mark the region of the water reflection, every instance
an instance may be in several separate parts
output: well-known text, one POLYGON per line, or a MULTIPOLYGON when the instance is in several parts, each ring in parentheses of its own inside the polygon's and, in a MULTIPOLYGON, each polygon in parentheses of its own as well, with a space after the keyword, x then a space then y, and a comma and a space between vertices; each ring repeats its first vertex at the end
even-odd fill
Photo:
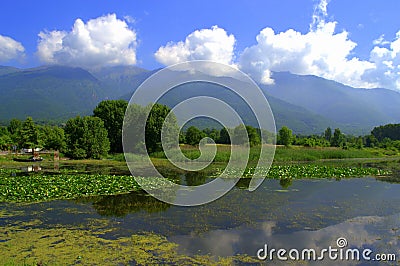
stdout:
POLYGON ((0 204, 0 208, 6 213, 17 212, 16 216, 0 218, 0 227, 22 222, 42 221, 41 227, 74 226, 89 228, 93 219, 112 221, 111 225, 105 225, 104 231, 109 231, 104 237, 111 239, 143 232, 152 232, 166 237, 170 240, 179 244, 179 251, 190 255, 201 254, 210 254, 215 257, 246 253, 252 255, 266 244, 274 248, 326 248, 334 243, 338 237, 346 237, 350 247, 369 248, 377 252, 398 252, 400 248, 400 184, 381 182, 373 178, 353 178, 341 180, 318 179, 308 180, 295 180, 283 190, 279 180, 267 180, 254 192, 247 192, 249 179, 241 179, 233 190, 220 199, 205 205, 194 207, 177 207, 161 202, 142 192, 137 192, 112 196, 88 197, 76 200, 43 202, 35 204, 0 204))
POLYGON ((25 166, 20 168, 21 172, 25 173, 34 172, 38 172, 42 170, 41 166, 39 165, 28 165, 30 166, 25 166))
POLYGON ((378 176, 377 180, 390 183, 396 184, 400 184, 400 173, 399 175, 395 175, 379 177, 378 176))
MULTIPOLYGON (((143 191, 136 191, 133 192, 115 195, 82 197, 74 200, 77 203, 90 203, 99 215, 104 216, 110 216, 121 217, 141 211, 144 211, 148 213, 161 212, 165 211, 172 205, 167 203, 162 202, 143 191)), ((182 183, 191 186, 200 185, 205 183, 212 179, 206 176, 207 175, 193 173, 193 174, 180 175, 182 183)), ((247 189, 251 180, 249 177, 244 179, 240 179, 236 186, 239 189, 247 189)))
POLYGON ((291 186, 293 182, 292 179, 293 178, 281 178, 279 182, 282 188, 286 189, 290 187, 288 186, 291 186))
MULTIPOLYGON (((229 256, 240 253, 244 253, 256 256, 256 252, 266 244, 268 245, 269 249, 273 248, 278 249, 283 248, 287 250, 294 248, 299 250, 306 249, 314 249, 319 252, 324 248, 338 248, 336 241, 339 237, 343 237, 347 240, 348 244, 347 248, 356 248, 361 250, 368 248, 377 253, 395 254, 400 257, 400 236, 399 232, 400 226, 400 213, 393 215, 384 217, 376 216, 366 216, 356 217, 337 224, 313 231, 306 230, 302 230, 289 234, 276 233, 275 229, 277 225, 277 221, 266 221, 258 224, 256 228, 252 228, 244 226, 228 230, 215 230, 205 233, 200 236, 190 235, 183 235, 170 237, 170 240, 180 245, 181 252, 189 255, 204 254, 216 254, 220 256, 229 256)), ((337 265, 339 261, 330 261, 327 259, 322 262, 315 262, 315 264, 330 265, 337 265)), ((340 265, 358 265, 360 262, 353 261, 343 262, 341 260, 340 265)), ((275 259, 273 265, 280 264, 275 259)), ((308 265, 304 261, 300 265, 308 265)), ((281 262, 282 266, 288 262, 281 262)))
POLYGON ((96 164, 88 163, 60 163, 59 165, 59 169, 62 170, 71 171, 71 173, 92 174, 116 175, 130 175, 129 169, 127 167, 125 163, 119 163, 111 162, 109 163, 100 163, 96 164))
POLYGON ((161 167, 156 167, 158 172, 164 177, 177 184, 189 186, 197 186, 202 185, 213 180, 213 178, 210 178, 211 174, 215 171, 210 170, 196 171, 185 171, 177 168, 173 166, 165 166, 161 167))
POLYGON ((141 211, 145 211, 149 213, 161 212, 167 210, 171 205, 167 203, 162 202, 143 192, 134 192, 130 193, 108 196, 87 197, 75 200, 75 202, 80 203, 86 203, 90 202, 97 213, 103 216, 112 216, 121 217, 125 216, 130 213, 135 213, 141 211))
POLYGON ((249 186, 251 179, 249 178, 241 178, 243 179, 238 179, 240 180, 236 183, 235 187, 241 189, 248 189, 249 187, 249 186))
MULTIPOLYGON (((2 212, 23 211, 14 217, 0 217, 0 226, 7 226, 23 221, 28 222, 38 220, 43 222, 40 226, 49 228, 60 225, 79 226, 90 229, 90 220, 99 219, 116 222, 104 229, 113 229, 103 237, 113 239, 141 232, 152 232, 165 236, 170 240, 179 244, 179 251, 188 255, 207 254, 214 256, 231 256, 239 253, 253 255, 266 244, 274 248, 314 248, 319 249, 334 245, 337 237, 346 237, 350 247, 369 248, 377 252, 398 253, 400 249, 400 179, 399 162, 395 161, 381 167, 393 169, 394 174, 386 177, 372 178, 353 178, 340 180, 324 179, 295 180, 291 179, 273 180, 265 180, 260 188, 253 192, 247 192, 250 179, 240 179, 233 190, 217 201, 197 207, 177 207, 161 202, 142 192, 135 192, 111 196, 88 197, 75 200, 46 202, 24 205, 0 203, 2 212)), ((73 174, 80 173, 102 173, 129 174, 125 164, 116 165, 66 164, 60 162, 60 169, 74 170, 73 174)), ((178 171, 165 167, 160 170, 173 181, 184 185, 197 186, 210 181, 209 172, 205 171, 199 173, 178 171)), ((54 170, 54 164, 41 164, 42 172, 54 170)), ((326 261, 324 265, 336 265, 339 263, 326 261)), ((271 264, 280 264, 276 260, 271 264)), ((369 166, 378 167, 377 163, 369 166)))

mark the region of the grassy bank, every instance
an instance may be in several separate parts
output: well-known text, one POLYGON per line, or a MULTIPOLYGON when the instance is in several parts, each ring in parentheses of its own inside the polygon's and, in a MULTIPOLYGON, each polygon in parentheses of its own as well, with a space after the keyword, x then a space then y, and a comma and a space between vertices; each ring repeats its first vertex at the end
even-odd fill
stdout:
POLYGON ((331 147, 321 148, 313 148, 297 146, 287 147, 278 146, 276 149, 275 154, 274 160, 278 162, 297 161, 312 161, 332 159, 338 159, 361 158, 374 158, 392 156, 398 154, 387 151, 380 149, 365 148, 363 149, 344 149, 331 147))
MULTIPOLYGON (((283 147, 285 146, 277 146, 275 152, 274 161, 277 162, 306 161, 313 161, 331 159, 362 158, 382 158, 390 156, 399 156, 399 154, 393 151, 377 148, 349 149, 345 149, 332 147, 316 148, 297 146, 283 147)), ((228 162, 230 157, 231 151, 230 145, 223 145, 219 144, 217 147, 217 153, 213 162, 228 162)), ((181 148, 183 154, 190 159, 197 159, 200 155, 199 148, 188 145, 182 145, 181 148)), ((249 161, 258 161, 259 155, 260 147, 251 147, 249 155, 249 161)), ((150 157, 162 159, 167 158, 163 152, 157 152, 150 155, 152 156, 150 157)), ((244 156, 243 154, 243 159, 248 159, 244 156)))
MULTIPOLYGON (((313 147, 293 146, 287 147, 278 145, 275 150, 274 161, 277 162, 309 162, 321 160, 338 159, 371 158, 385 158, 399 156, 400 158, 400 153, 393 150, 378 148, 367 148, 357 149, 353 148, 345 149, 333 147, 313 147)), ((230 161, 231 151, 231 145, 217 144, 217 152, 213 161, 223 163, 230 161)), ((119 154, 109 154, 101 160, 93 160, 89 159, 76 161, 78 163, 88 163, 93 162, 96 164, 101 164, 115 162, 125 162, 125 155, 121 153, 119 154)), ((183 154, 191 160, 196 159, 201 155, 200 151, 197 147, 189 145, 182 145, 180 147, 183 154)), ((13 157, 19 157, 10 153, 5 155, 0 155, 0 165, 17 165, 21 163, 11 161, 13 157)), ((249 159, 248 161, 257 161, 259 158, 260 147, 250 147, 249 159)), ((161 151, 150 154, 150 157, 154 159, 166 159, 165 152, 161 151)), ((45 154, 40 156, 46 160, 44 162, 53 162, 53 155, 45 154)), ((234 159, 242 159, 247 161, 247 155, 244 153, 239 152, 234 159)), ((73 160, 66 160, 62 158, 60 161, 67 162, 76 162, 73 160)), ((131 155, 137 158, 132 161, 140 161, 140 156, 131 155)), ((237 147, 237 146, 233 148, 239 150, 243 148, 237 147)), ((172 152, 177 155, 178 151, 172 152)))

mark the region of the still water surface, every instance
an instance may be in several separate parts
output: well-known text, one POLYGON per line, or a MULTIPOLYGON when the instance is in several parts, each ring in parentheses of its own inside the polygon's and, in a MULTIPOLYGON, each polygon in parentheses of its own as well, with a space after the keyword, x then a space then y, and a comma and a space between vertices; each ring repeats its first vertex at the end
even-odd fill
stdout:
MULTIPOLYGON (((395 253, 400 260, 400 185, 369 177, 338 180, 327 179, 295 180, 288 188, 283 188, 277 180, 265 180, 260 188, 253 192, 245 190, 249 180, 241 180, 237 186, 225 196, 214 202, 199 207, 177 207, 156 200, 150 196, 140 192, 111 196, 91 197, 74 200, 60 200, 31 204, 0 204, 2 211, 21 211, 19 215, 0 218, 0 226, 8 226, 22 221, 27 222, 38 219, 42 222, 38 227, 47 228, 56 225, 63 225, 84 227, 93 219, 103 218, 110 220, 109 226, 115 229, 101 237, 112 239, 144 232, 151 232, 165 236, 169 241, 179 244, 179 252, 188 255, 208 254, 212 256, 229 256, 240 254, 255 256, 257 251, 266 244, 271 248, 301 249, 308 248, 322 249, 331 246, 336 248, 336 238, 345 237, 349 248, 369 249, 381 253, 395 253)), ((363 265, 367 262, 345 262, 350 265, 363 265)), ((336 265, 336 263, 327 261, 325 265, 336 265)), ((183 177, 184 184, 190 182, 183 177)), ((375 262, 366 265, 379 265, 375 262)), ((201 183, 207 181, 202 177, 201 183)), ((280 264, 277 260, 272 264, 280 264)))

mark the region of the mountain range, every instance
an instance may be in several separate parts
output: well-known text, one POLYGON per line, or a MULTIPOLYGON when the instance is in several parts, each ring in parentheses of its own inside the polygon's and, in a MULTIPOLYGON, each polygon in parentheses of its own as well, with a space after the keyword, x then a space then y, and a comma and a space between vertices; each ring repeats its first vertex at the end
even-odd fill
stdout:
MULTIPOLYGON (((106 67, 94 69, 84 69, 76 67, 58 66, 45 66, 27 69, 20 69, 12 67, 0 66, 0 120, 4 123, 13 118, 25 119, 27 115, 32 117, 36 120, 49 120, 64 121, 69 118, 78 115, 89 115, 99 102, 106 99, 129 99, 136 88, 147 78, 158 70, 153 71, 131 66, 124 66, 106 67)), ((344 132, 354 134, 364 134, 370 132, 374 126, 400 122, 400 93, 382 88, 372 89, 353 88, 333 81, 314 76, 304 76, 296 75, 286 72, 275 72, 271 75, 276 82, 272 85, 259 85, 269 102, 275 118, 277 129, 285 125, 298 134, 320 134, 326 127, 341 128, 344 132)), ((163 98, 160 102, 172 106, 189 96, 206 94, 226 100, 245 117, 246 124, 254 124, 254 118, 246 105, 236 99, 225 90, 216 89, 214 84, 188 84, 182 89, 163 98)), ((202 126, 211 126, 203 121, 202 126)))

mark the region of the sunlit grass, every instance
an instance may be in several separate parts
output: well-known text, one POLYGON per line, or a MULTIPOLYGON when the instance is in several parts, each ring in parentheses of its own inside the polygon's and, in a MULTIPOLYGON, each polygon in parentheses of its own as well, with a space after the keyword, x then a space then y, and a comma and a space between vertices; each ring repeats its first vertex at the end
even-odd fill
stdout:
MULTIPOLYGON (((295 146, 287 147, 277 146, 275 152, 274 161, 279 162, 306 161, 313 161, 331 159, 365 158, 373 158, 397 155, 389 152, 385 150, 376 148, 376 149, 369 148, 359 149, 345 149, 333 147, 315 148, 295 146)), ((219 144, 217 147, 217 153, 213 161, 216 162, 228 162, 231 158, 231 145, 223 145, 219 144)), ((200 150, 196 147, 188 145, 182 145, 180 148, 183 154, 190 160, 197 159, 200 155, 200 150)), ((250 147, 250 153, 247 161, 257 161, 259 158, 260 146, 250 147)), ((240 159, 247 160, 247 154, 244 152, 240 153, 233 153, 235 157, 231 159, 240 159)), ((162 152, 151 153, 151 157, 156 158, 166 158, 165 154, 162 152)), ((237 147, 233 147, 233 149, 240 149, 237 147)), ((247 151, 244 147, 242 150, 247 151)))

